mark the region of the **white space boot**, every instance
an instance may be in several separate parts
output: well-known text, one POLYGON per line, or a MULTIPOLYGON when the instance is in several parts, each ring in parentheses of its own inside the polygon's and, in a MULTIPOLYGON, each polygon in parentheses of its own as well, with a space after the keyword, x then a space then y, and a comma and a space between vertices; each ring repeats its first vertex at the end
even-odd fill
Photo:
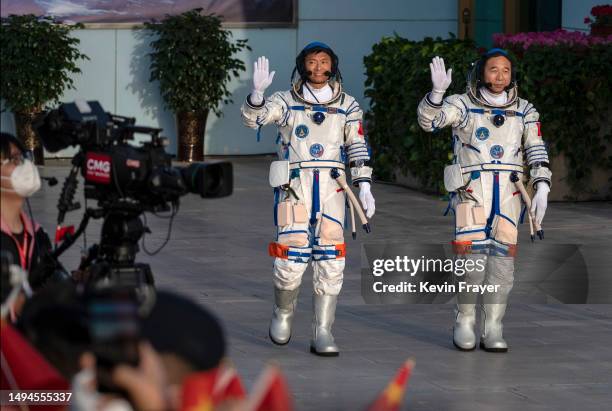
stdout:
POLYGON ((312 353, 322 356, 339 356, 339 350, 334 340, 331 330, 335 317, 335 313, 337 301, 337 295, 315 295, 313 297, 313 307, 314 311, 312 328, 313 333, 310 349, 312 353))
POLYGON ((275 287, 275 303, 273 308, 273 312, 269 330, 269 335, 272 342, 278 345, 284 345, 288 343, 291 337, 291 328, 295 310, 297 303, 297 299, 299 292, 299 288, 294 290, 281 290, 275 287))

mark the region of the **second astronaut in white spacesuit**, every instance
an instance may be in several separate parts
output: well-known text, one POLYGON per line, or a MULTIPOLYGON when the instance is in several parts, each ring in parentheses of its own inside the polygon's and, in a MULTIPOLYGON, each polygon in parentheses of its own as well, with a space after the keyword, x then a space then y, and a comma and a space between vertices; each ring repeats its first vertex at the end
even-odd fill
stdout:
MULTIPOLYGON (((445 168, 445 186, 451 194, 451 208, 455 215, 455 238, 452 245, 456 254, 475 259, 486 259, 486 269, 480 272, 475 270, 466 274, 464 280, 468 283, 498 285, 497 291, 483 296, 480 347, 488 351, 505 352, 508 348, 502 333, 502 321, 506 308, 508 296, 513 285, 518 226, 521 213, 521 193, 525 193, 525 202, 529 201, 522 184, 525 161, 529 169, 530 183, 536 191, 530 211, 538 226, 544 217, 551 178, 546 147, 542 138, 538 112, 531 103, 518 97, 513 64, 507 53, 500 49, 492 49, 483 55, 475 65, 468 79, 467 93, 442 98, 451 81, 452 68, 445 72, 444 61, 436 56, 430 65, 433 85, 433 90, 424 97, 418 108, 419 123, 424 130, 434 132, 444 127, 452 126, 453 164, 445 168)), ((462 350, 473 350, 476 343, 475 325, 476 313, 474 297, 459 295, 453 337, 454 346, 462 350)))
POLYGON ((287 181, 275 189, 275 224, 277 228, 276 240, 269 245, 269 254, 274 257, 274 278, 275 300, 269 334, 275 344, 286 344, 291 336, 291 327, 302 277, 308 263, 312 261, 314 290, 313 299, 314 312, 311 351, 317 355, 336 356, 339 351, 331 332, 338 295, 342 287, 346 250, 343 232, 345 219, 346 193, 337 182, 336 177, 345 173, 345 163, 349 164, 353 185, 360 187, 360 199, 369 218, 374 214, 375 202, 370 190, 372 169, 367 165, 370 158, 364 135, 362 121, 363 113, 357 101, 343 91, 337 57, 330 47, 323 43, 315 42, 306 46, 297 57, 291 89, 275 93, 264 99, 264 91, 271 84, 274 72, 270 73, 267 59, 261 56, 254 66, 253 90, 241 108, 244 124, 255 129, 268 124, 275 124, 278 129, 279 158, 290 163, 287 181))

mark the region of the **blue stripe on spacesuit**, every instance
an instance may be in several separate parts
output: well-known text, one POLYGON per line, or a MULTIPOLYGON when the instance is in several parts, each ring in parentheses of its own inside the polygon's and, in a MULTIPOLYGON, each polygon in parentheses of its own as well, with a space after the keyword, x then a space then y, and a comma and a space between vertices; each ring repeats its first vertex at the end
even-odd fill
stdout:
POLYGON ((279 199, 279 194, 280 190, 277 186, 275 189, 274 187, 274 202, 273 211, 274 225, 277 226, 277 210, 279 199))
POLYGON ((523 206, 522 209, 519 219, 519 223, 522 224, 523 224, 524 220, 524 217, 526 213, 527 208, 525 207, 527 206, 523 206))
MULTIPOLYGON (((313 106, 309 109, 316 112, 322 112, 330 114, 341 114, 346 115, 347 113, 343 110, 339 108, 331 107, 317 106, 313 106)), ((306 111, 306 106, 290 106, 289 108, 292 110, 299 111, 306 111)))
POLYGON ((473 113, 480 114, 487 114, 490 112, 491 114, 498 115, 512 116, 523 117, 523 113, 518 112, 511 110, 494 109, 488 110, 483 109, 479 108, 470 108, 469 111, 473 113))
POLYGON ((538 155, 542 156, 547 156, 547 150, 542 148, 541 149, 537 149, 533 150, 528 153, 527 152, 527 157, 537 156, 538 155))
POLYGON ((539 144, 537 145, 533 145, 526 148, 525 151, 526 153, 531 151, 535 149, 546 149, 546 145, 544 144, 539 144))
MULTIPOLYGON (((312 255, 326 255, 333 256, 335 257, 330 259, 335 259, 335 258, 337 255, 337 250, 333 249, 328 250, 314 249, 312 253, 312 255)), ((319 260, 323 260, 321 259, 316 259, 319 260)))
POLYGON ((493 188, 493 192, 491 212, 489 217, 487 221, 487 224, 485 229, 487 238, 490 236, 491 229, 491 225, 495 216, 496 215, 500 214, 500 210, 499 187, 499 172, 495 171, 494 173, 493 188))
POLYGON ((546 160, 548 159, 548 155, 543 153, 544 154, 539 154, 531 156, 528 156, 527 161, 529 165, 536 160, 542 161, 543 159, 546 160))
POLYGON ((462 143, 462 147, 466 147, 475 151, 479 153, 481 153, 481 151, 477 148, 470 144, 462 143))
POLYGON ((449 211, 452 210, 454 215, 454 208, 453 210, 451 206, 452 204, 452 199, 454 198, 455 194, 456 193, 452 192, 450 193, 449 194, 449 199, 446 210, 445 211, 443 214, 444 216, 448 215, 449 211))
POLYGON ((279 232, 278 235, 292 234, 297 233, 304 233, 308 234, 309 233, 305 230, 291 230, 287 231, 279 232))
POLYGON ((456 235, 461 235, 466 234, 479 232, 486 231, 486 229, 473 229, 475 230, 460 231, 456 231, 456 235))
POLYGON ((539 156, 529 157, 528 160, 528 164, 530 165, 534 162, 539 161, 543 161, 548 162, 548 156, 546 155, 541 155, 539 156))
POLYGON ((328 219, 337 223, 342 227, 343 227, 343 224, 338 220, 324 213, 323 212, 322 216, 328 219))
POLYGON ((515 226, 516 226, 516 222, 515 224, 512 219, 511 219, 507 216, 500 213, 499 215, 500 217, 505 219, 515 226))
POLYGON ((320 209, 319 186, 319 170, 315 169, 313 172, 313 192, 312 201, 311 214, 310 223, 313 227, 316 223, 317 215, 320 209))
POLYGON ((307 253, 294 251, 288 251, 287 254, 288 256, 293 257, 304 257, 309 258, 311 255, 311 253, 307 253))
POLYGON ((360 109, 360 107, 356 100, 353 100, 353 101, 349 106, 347 109, 347 114, 349 114, 360 109))

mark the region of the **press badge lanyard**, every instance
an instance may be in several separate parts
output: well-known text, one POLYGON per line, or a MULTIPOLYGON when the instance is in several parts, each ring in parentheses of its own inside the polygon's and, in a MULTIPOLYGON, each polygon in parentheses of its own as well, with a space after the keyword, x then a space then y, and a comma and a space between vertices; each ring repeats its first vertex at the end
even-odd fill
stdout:
POLYGON ((20 264, 23 269, 27 271, 27 262, 29 242, 28 239, 29 235, 26 229, 25 222, 24 224, 22 219, 23 231, 23 244, 20 244, 17 240, 12 234, 12 236, 16 243, 20 259, 20 264))

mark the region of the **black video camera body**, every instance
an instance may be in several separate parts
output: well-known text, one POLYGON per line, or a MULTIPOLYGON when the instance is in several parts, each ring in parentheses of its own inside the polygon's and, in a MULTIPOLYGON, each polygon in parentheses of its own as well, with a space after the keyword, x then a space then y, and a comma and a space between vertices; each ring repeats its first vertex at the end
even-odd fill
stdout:
POLYGON ((62 104, 58 109, 47 112, 35 122, 35 128, 46 149, 53 153, 72 145, 79 145, 81 150, 73 160, 73 164, 79 167, 86 183, 85 190, 86 198, 96 199, 104 207, 123 199, 135 200, 141 205, 143 211, 157 211, 165 208, 167 201, 171 202, 188 193, 195 193, 204 198, 216 198, 231 195, 233 180, 231 162, 195 163, 183 168, 171 167, 172 156, 164 151, 169 139, 159 136, 161 129, 135 125, 135 119, 106 113, 97 101, 78 102, 62 104), (129 143, 136 133, 150 135, 151 140, 137 147, 129 143))

